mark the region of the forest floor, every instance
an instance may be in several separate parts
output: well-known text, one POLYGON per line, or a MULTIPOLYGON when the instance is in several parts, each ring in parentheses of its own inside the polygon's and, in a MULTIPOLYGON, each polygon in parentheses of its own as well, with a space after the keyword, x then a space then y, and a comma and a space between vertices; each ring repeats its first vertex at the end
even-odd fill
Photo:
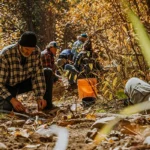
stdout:
POLYGON ((99 94, 98 98, 93 106, 86 108, 82 107, 81 101, 78 101, 78 93, 77 89, 72 90, 68 90, 64 87, 59 84, 54 84, 54 93, 53 97, 54 101, 54 104, 60 107, 60 109, 55 111, 47 112, 38 112, 36 107, 37 105, 35 101, 32 93, 25 94, 18 97, 20 101, 22 101, 27 108, 30 108, 31 113, 21 116, 18 114, 11 113, 1 114, 0 117, 0 149, 17 150, 23 149, 24 150, 36 149, 37 150, 63 150, 67 145, 67 150, 123 150, 121 149, 128 150, 126 149, 137 150, 150 149, 150 119, 149 115, 136 114, 129 117, 123 117, 119 122, 107 136, 102 135, 103 139, 100 143, 100 139, 95 141, 101 144, 93 144, 93 140, 94 141, 99 129, 110 121, 116 118, 116 116, 119 116, 118 112, 124 108, 123 101, 104 101, 99 94), (96 124, 95 122, 99 120, 96 124))

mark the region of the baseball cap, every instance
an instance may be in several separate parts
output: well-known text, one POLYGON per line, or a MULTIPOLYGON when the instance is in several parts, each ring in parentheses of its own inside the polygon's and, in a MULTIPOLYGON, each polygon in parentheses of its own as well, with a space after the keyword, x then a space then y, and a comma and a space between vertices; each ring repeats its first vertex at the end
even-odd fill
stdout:
POLYGON ((58 48, 58 45, 56 41, 52 41, 48 44, 47 48, 53 47, 58 48))
POLYGON ((89 36, 85 33, 83 33, 79 36, 86 38, 89 36))

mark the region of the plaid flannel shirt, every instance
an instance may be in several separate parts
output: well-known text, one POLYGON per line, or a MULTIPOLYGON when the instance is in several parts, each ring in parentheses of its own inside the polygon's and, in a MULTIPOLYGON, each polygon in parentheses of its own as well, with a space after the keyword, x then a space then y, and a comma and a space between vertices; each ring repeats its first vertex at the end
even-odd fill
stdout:
POLYGON ((45 50, 41 52, 42 58, 43 67, 46 68, 52 68, 50 69, 54 70, 54 56, 50 50, 49 52, 46 48, 45 50))
POLYGON ((5 99, 6 99, 11 96, 11 95, 6 88, 5 85, 14 86, 19 83, 20 83, 25 80, 31 78, 32 84, 32 88, 35 94, 36 99, 43 99, 46 89, 45 79, 42 64, 41 57, 39 48, 37 46, 36 48, 29 57, 26 58, 26 62, 24 66, 21 65, 21 56, 18 48, 18 44, 14 44, 4 48, 4 49, 0 51, 0 96, 5 99))

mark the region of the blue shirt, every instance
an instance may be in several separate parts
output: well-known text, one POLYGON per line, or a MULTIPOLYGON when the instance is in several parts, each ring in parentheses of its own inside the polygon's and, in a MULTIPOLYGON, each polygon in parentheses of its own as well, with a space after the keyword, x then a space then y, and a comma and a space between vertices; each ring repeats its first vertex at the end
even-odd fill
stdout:
POLYGON ((73 55, 70 49, 65 49, 60 53, 59 58, 63 58, 68 59, 70 55, 71 57, 73 55))
POLYGON ((71 55, 72 53, 70 49, 65 49, 59 54, 62 55, 71 55))
POLYGON ((75 60, 76 57, 81 50, 82 50, 83 46, 84 43, 82 41, 78 40, 73 44, 72 48, 71 52, 72 52, 74 56, 73 60, 75 60))

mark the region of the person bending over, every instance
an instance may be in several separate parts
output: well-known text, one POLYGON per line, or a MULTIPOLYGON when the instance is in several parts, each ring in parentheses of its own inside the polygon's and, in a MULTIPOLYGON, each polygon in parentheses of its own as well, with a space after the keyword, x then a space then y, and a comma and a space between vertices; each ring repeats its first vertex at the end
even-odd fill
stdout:
POLYGON ((46 110, 52 109, 53 105, 52 104, 49 86, 50 86, 51 82, 51 78, 49 77, 49 73, 50 73, 49 69, 43 69, 41 58, 41 54, 40 50, 37 46, 37 38, 34 32, 29 31, 25 31, 22 35, 18 43, 10 45, 6 47, 0 51, 0 109, 3 110, 13 110, 20 112, 25 112, 26 109, 24 105, 16 98, 17 94, 19 94, 30 91, 33 91, 38 105, 38 109, 41 110, 45 109, 46 110))

